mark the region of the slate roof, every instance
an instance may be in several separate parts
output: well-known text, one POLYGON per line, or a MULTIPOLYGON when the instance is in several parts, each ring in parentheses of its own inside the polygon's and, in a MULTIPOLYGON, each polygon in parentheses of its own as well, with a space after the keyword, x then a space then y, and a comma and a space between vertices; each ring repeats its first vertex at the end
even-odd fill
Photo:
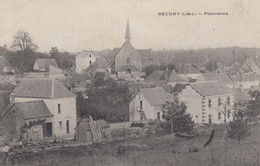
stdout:
POLYGON ((183 66, 180 71, 181 74, 196 74, 200 73, 200 71, 192 65, 191 64, 187 64, 183 66))
POLYGON ((97 58, 95 62, 91 65, 91 67, 96 68, 110 68, 111 66, 109 62, 109 61, 104 58, 97 58))
POLYGON ((161 70, 156 70, 150 74, 146 79, 150 81, 156 82, 160 81, 175 82, 186 82, 179 74, 172 70, 167 71, 161 70), (167 77, 166 76, 167 73, 167 77), (165 79, 167 78, 167 80, 165 79))
POLYGON ((179 74, 174 71, 172 71, 170 75, 168 77, 168 82, 186 82, 179 74))
POLYGON ((47 65, 48 67, 51 66, 52 66, 56 68, 59 68, 55 59, 36 59, 35 64, 37 63, 38 64, 40 69, 45 69, 47 65))
POLYGON ((213 82, 204 82, 190 83, 189 85, 197 92, 201 95, 204 96, 211 96, 215 95, 228 94, 233 93, 235 92, 231 89, 220 83, 216 81, 211 81, 213 82))
POLYGON ((255 81, 259 80, 259 75, 258 75, 254 73, 242 73, 244 74, 239 75, 241 74, 231 75, 230 74, 230 78, 233 80, 231 81, 238 82, 243 80, 244 81, 255 81))
POLYGON ((15 103, 14 108, 13 106, 12 110, 19 111, 19 112, 25 120, 32 119, 43 118, 47 117, 51 117, 53 116, 50 112, 43 100, 38 100, 40 101, 33 101, 25 102, 15 103))
POLYGON ((59 81, 50 79, 25 79, 20 82, 15 89, 13 95, 16 96, 22 97, 41 98, 52 98, 54 99, 57 98, 73 97, 77 96, 63 86, 59 81))
MULTIPOLYGON (((204 78, 205 81, 218 81, 222 83, 228 84, 232 84, 233 83, 230 77, 225 73, 204 73, 200 75, 204 78)), ((198 79, 197 81, 199 81, 198 79)))
POLYGON ((163 75, 165 71, 161 70, 157 70, 153 71, 150 75, 147 76, 146 80, 150 81, 154 81, 155 82, 160 81, 161 76, 163 75))
POLYGON ((148 101, 151 105, 156 106, 160 106, 164 104, 168 101, 172 101, 173 100, 173 96, 165 91, 162 87, 154 87, 156 88, 151 88, 141 89, 140 92, 148 101))

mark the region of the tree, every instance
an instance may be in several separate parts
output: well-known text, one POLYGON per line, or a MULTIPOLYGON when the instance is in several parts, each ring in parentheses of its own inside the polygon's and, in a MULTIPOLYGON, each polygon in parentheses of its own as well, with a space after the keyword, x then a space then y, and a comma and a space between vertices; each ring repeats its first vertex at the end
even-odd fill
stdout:
POLYGON ((17 50, 22 51, 29 50, 34 51, 39 47, 35 44, 34 44, 32 39, 27 32, 23 31, 18 31, 15 36, 14 39, 13 44, 12 42, 11 48, 17 50))
POLYGON ((168 102, 164 105, 163 106, 164 111, 163 112, 163 117, 166 121, 166 124, 165 122, 164 126, 167 130, 171 129, 171 133, 176 132, 190 132, 193 130, 194 124, 194 123, 191 116, 186 112, 187 108, 186 104, 183 102, 179 101, 179 98, 175 96, 173 102, 168 102))
POLYGON ((129 119, 129 109, 128 105, 130 101, 131 97, 131 94, 128 87, 125 85, 119 85, 111 79, 107 80, 101 80, 101 78, 97 78, 92 85, 88 86, 86 90, 83 94, 79 94, 77 98, 77 110, 78 114, 82 117, 87 117, 90 115, 95 119, 104 119, 109 122, 113 122, 128 121, 129 119))
POLYGON ((233 116, 233 121, 229 122, 229 125, 227 127, 227 137, 232 139, 236 139, 239 143, 240 144, 242 139, 243 139, 250 135, 249 127, 247 123, 248 121, 246 117, 245 112, 241 110, 237 110, 237 111, 233 116))
POLYGON ((28 61, 32 59, 31 57, 28 57, 38 48, 36 44, 34 44, 32 39, 27 32, 23 31, 18 31, 14 38, 14 40, 11 46, 11 49, 17 50, 22 57, 21 64, 21 68, 23 72, 24 70, 25 60, 27 63, 27 59, 28 61))
POLYGON ((246 115, 247 116, 249 121, 250 121, 255 118, 257 118, 258 115, 259 117, 260 111, 260 91, 258 88, 257 90, 251 91, 249 92, 250 96, 252 99, 248 102, 247 106, 247 110, 246 115))

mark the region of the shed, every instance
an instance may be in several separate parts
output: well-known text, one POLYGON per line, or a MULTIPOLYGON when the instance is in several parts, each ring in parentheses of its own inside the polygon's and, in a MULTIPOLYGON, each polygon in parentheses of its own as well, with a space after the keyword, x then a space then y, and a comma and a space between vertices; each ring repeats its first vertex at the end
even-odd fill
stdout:
POLYGON ((97 141, 101 140, 110 136, 109 125, 105 120, 97 120, 93 121, 92 118, 84 118, 86 119, 82 119, 82 120, 75 129, 75 141, 84 142, 88 142, 97 141))

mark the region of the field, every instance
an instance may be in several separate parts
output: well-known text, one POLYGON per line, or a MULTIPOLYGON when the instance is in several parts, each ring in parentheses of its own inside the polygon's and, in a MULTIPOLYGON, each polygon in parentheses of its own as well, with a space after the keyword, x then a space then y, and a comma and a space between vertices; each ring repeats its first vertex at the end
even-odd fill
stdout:
POLYGON ((166 135, 159 137, 148 137, 137 139, 130 139, 118 142, 112 142, 104 144, 98 144, 90 146, 84 146, 65 148, 53 151, 45 151, 34 154, 24 154, 27 160, 27 162, 20 164, 16 163, 15 165, 33 165, 70 166, 79 165, 102 166, 106 165, 113 166, 166 166, 170 165, 177 166, 186 166, 190 165, 199 166, 217 166, 221 165, 232 166, 253 166, 260 165, 259 161, 260 147, 260 124, 251 125, 251 136, 247 138, 240 144, 233 140, 229 140, 225 138, 224 127, 220 126, 201 127, 194 130, 198 133, 198 136, 194 138, 188 139, 176 137, 172 135, 166 135), (208 147, 204 148, 203 144, 209 139, 212 129, 216 130, 214 139, 208 147), (189 152, 195 149, 199 150, 196 152, 189 152))

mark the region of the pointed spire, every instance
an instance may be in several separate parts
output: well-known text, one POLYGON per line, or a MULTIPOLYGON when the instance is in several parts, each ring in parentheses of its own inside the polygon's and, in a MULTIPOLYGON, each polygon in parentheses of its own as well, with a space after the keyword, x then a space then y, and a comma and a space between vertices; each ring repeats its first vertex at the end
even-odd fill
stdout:
POLYGON ((131 39, 130 30, 129 23, 129 19, 127 19, 127 23, 125 36, 125 40, 130 40, 131 39))

